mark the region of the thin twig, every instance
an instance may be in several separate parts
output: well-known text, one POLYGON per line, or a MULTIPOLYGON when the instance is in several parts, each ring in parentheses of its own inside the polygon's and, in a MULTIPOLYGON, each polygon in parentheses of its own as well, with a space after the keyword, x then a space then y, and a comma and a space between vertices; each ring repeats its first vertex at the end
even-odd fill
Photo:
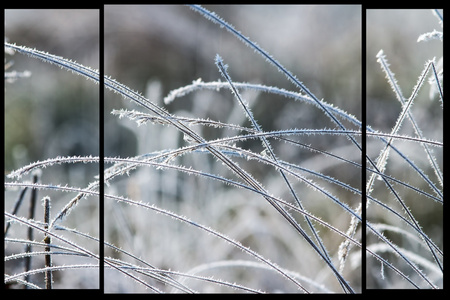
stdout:
MULTIPOLYGON (((51 268, 52 266, 51 253, 50 255, 51 247, 50 249, 51 238, 45 233, 44 241, 46 245, 45 249, 44 249, 47 253, 45 256, 45 267, 47 268, 45 272, 45 279, 46 289, 52 289, 53 280, 52 277, 52 272, 51 268)), ((44 223, 45 223, 44 227, 47 231, 49 229, 50 213, 50 197, 44 197, 43 201, 44 209, 44 223)))

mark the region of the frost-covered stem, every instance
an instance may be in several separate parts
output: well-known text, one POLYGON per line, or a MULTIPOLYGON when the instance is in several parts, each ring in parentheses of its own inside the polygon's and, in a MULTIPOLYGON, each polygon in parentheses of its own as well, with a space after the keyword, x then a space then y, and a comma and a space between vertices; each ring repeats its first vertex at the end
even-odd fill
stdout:
MULTIPOLYGON (((52 285, 53 281, 52 276, 52 269, 51 271, 52 263, 51 256, 50 252, 51 250, 50 246, 51 240, 50 236, 46 233, 45 232, 44 242, 46 245, 45 250, 48 254, 45 255, 45 267, 48 268, 45 272, 45 281, 46 289, 52 289, 52 285)), ((50 197, 44 197, 43 201, 44 211, 44 229, 48 230, 49 226, 50 218, 50 197)))
MULTIPOLYGON (((32 220, 34 219, 35 209, 37 195, 37 191, 38 190, 34 189, 31 192, 30 203, 28 215, 28 219, 32 220)), ((31 270, 32 257, 28 255, 25 259, 25 272, 27 272, 31 270)), ((34 239, 33 229, 32 227, 28 227, 27 232, 27 237, 30 242, 34 239)), ((33 177, 33 182, 34 184, 38 182, 40 177, 40 172, 34 172, 33 177)), ((26 247, 25 252, 29 253, 32 252, 32 244, 28 244, 24 247, 26 247)), ((25 281, 29 283, 29 275, 25 275, 25 281)), ((26 290, 29 286, 25 286, 26 290)))
MULTIPOLYGON (((228 66, 223 64, 223 59, 217 54, 215 60, 216 64, 222 75, 228 82, 233 93, 238 100, 240 104, 248 118, 251 122, 253 127, 257 132, 261 133, 263 131, 256 121, 247 103, 245 103, 236 87, 234 85, 232 80, 227 71, 228 66)), ((330 264, 332 263, 327 251, 321 239, 309 218, 305 216, 306 221, 322 251, 326 259, 330 264)), ((291 184, 282 169, 278 169, 281 175, 286 184, 299 207, 303 210, 301 202, 291 184)), ((269 142, 265 136, 261 136, 261 139, 266 152, 274 161, 277 165, 279 162, 271 147, 269 142)))

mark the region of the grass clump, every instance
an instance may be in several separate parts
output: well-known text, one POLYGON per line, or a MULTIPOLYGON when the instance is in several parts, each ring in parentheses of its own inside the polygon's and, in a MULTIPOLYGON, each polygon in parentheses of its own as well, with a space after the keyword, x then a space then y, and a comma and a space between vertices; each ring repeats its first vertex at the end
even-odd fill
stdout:
MULTIPOLYGON (((393 71, 393 67, 389 64, 387 51, 380 50, 376 55, 376 59, 392 91, 387 97, 401 108, 395 110, 398 114, 391 130, 385 137, 375 139, 370 135, 378 125, 373 114, 368 115, 368 141, 373 149, 379 149, 379 154, 371 156, 371 162, 368 166, 366 191, 367 195, 367 223, 383 234, 377 238, 368 231, 367 238, 367 249, 376 254, 367 258, 367 268, 368 288, 442 288, 443 269, 442 232, 443 179, 442 166, 442 117, 443 97, 443 71, 434 58, 427 61, 418 76, 417 83, 411 89, 410 96, 404 96, 402 87, 393 71), (432 94, 424 93, 426 81, 430 82, 432 94), (410 138, 395 139, 399 134, 410 138), (438 122, 429 127, 428 122, 438 122), (386 271, 385 265, 393 266, 386 271)), ((417 43, 432 39, 443 40, 442 32, 434 31, 418 36, 417 43)), ((415 12, 401 11, 392 11, 394 19, 415 12)), ((443 24, 443 18, 439 10, 433 10, 438 24, 443 24)), ((376 98, 369 93, 368 103, 371 107, 376 98)), ((374 11, 369 20, 376 20, 374 11)), ((369 74, 375 70, 368 69, 369 74)))
MULTIPOLYGON (((361 123, 358 118, 320 99, 268 52, 215 13, 201 6, 191 6, 195 17, 202 16, 206 18, 205 26, 215 33, 197 42, 199 49, 205 42, 214 42, 214 34, 237 43, 234 56, 245 55, 247 50, 242 43, 259 55, 251 54, 249 59, 270 66, 265 72, 281 73, 281 77, 292 89, 265 84, 234 81, 240 70, 226 50, 208 53, 205 63, 212 71, 190 78, 190 84, 170 89, 164 98, 162 90, 171 80, 163 83, 153 74, 145 97, 108 77, 105 84, 138 106, 119 107, 120 102, 112 108, 112 114, 126 120, 120 125, 134 131, 139 138, 136 147, 138 154, 130 157, 108 157, 104 161, 113 164, 104 174, 108 182, 107 197, 112 197, 120 203, 105 201, 111 226, 106 226, 106 236, 121 246, 121 253, 107 249, 106 254, 133 265, 126 271, 144 280, 146 288, 156 292, 176 291, 215 292, 233 291, 270 292, 356 292, 360 290, 360 264, 356 263, 339 270, 338 246, 345 239, 357 246, 349 256, 357 258, 360 232, 352 237, 344 232, 352 216, 361 219, 354 209, 360 200, 361 123), (320 121, 312 123, 301 121, 293 114, 290 120, 282 114, 303 109, 316 115, 320 121), (312 163, 320 157, 321 164, 312 163), (276 123, 290 125, 281 128, 276 123), (141 228, 147 228, 144 235, 141 228)), ((105 7, 106 35, 105 44, 128 44, 137 58, 145 45, 145 40, 132 47, 132 40, 139 41, 140 22, 149 25, 146 18, 140 19, 155 10, 162 15, 171 13, 168 7, 126 7, 105 7), (115 26, 124 22, 139 35, 121 35, 115 26), (126 17, 131 15, 135 17, 132 22, 126 17)), ((123 276, 112 269, 108 277, 118 279, 105 285, 108 291, 141 291, 142 282, 131 279, 129 285, 119 279, 123 276)), ((131 57, 129 52, 106 55, 106 69, 117 70, 108 62, 131 57)), ((187 34, 196 31, 181 17, 178 23, 185 24, 187 34)), ((128 67, 117 63, 120 69, 114 77, 120 77, 128 67)), ((168 43, 180 41, 164 34, 160 37, 168 43)), ((116 132, 114 128, 106 127, 105 132, 116 132)), ((174 72, 172 81, 182 72, 174 72)), ((162 52, 155 46, 154 53, 162 52)))

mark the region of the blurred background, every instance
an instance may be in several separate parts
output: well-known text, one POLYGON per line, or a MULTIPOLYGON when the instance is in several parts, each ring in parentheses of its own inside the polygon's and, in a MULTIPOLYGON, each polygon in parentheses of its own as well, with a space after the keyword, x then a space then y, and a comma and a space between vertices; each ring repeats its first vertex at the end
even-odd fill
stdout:
MULTIPOLYGON (((4 72, 30 72, 32 76, 12 81, 5 81, 4 126, 4 155, 5 181, 13 181, 5 176, 12 171, 31 163, 59 156, 99 156, 99 86, 92 81, 40 60, 16 53, 12 55, 5 52, 5 64, 12 65, 4 72)), ((17 9, 6 9, 4 13, 5 17, 5 41, 47 52, 51 54, 63 57, 95 69, 99 67, 99 10, 17 9)), ((98 164, 92 164, 66 164, 54 166, 44 169, 40 181, 45 184, 66 185, 85 189, 98 173, 98 164)), ((98 198, 88 197, 81 202, 74 213, 68 216, 63 225, 98 237, 99 228, 98 209, 98 198)), ((98 288, 98 269, 84 269, 58 272, 54 272, 55 288, 98 288)), ((55 216, 76 194, 41 189, 38 194, 35 219, 43 222, 42 198, 47 195, 51 197, 51 217, 55 216)), ((82 262, 96 264, 97 261, 80 259, 75 256, 54 256, 54 265, 68 265, 82 262)), ((19 194, 18 190, 5 189, 4 211, 11 212, 19 194)), ((92 240, 68 234, 70 239, 98 254, 98 243, 92 240)), ((5 263, 5 273, 10 274, 23 271, 23 259, 16 259, 5 263)), ((14 224, 9 230, 8 237, 26 238, 25 227, 14 224)), ((30 191, 27 192, 17 215, 24 217, 28 216, 30 191)), ((9 242, 5 247, 5 255, 23 251, 23 245, 9 242)), ((33 257, 33 268, 42 268, 44 265, 42 256, 33 257)), ((36 274, 31 281, 42 286, 43 274, 36 274)), ((41 241, 43 237, 41 233, 35 233, 35 239, 41 241)), ((25 175, 22 180, 31 182, 31 175, 25 175)), ((67 233, 57 232, 63 236, 67 233)))
MULTIPOLYGON (((366 53, 367 69, 367 123, 374 128, 385 131, 390 131, 395 123, 400 110, 399 104, 385 77, 385 73, 381 69, 376 57, 377 53, 382 49, 391 68, 405 97, 409 97, 427 61, 436 58, 436 64, 443 55, 443 46, 441 41, 433 40, 426 42, 416 42, 421 34, 435 30, 442 31, 442 28, 438 20, 429 9, 410 9, 406 10, 394 9, 382 10, 370 9, 366 11, 367 17, 367 49, 366 53)), ((442 114, 440 106, 431 101, 417 101, 416 111, 430 111, 434 114, 442 114)), ((429 98, 430 85, 426 83, 421 94, 425 98, 429 98)), ((437 123, 430 123, 431 119, 423 123, 423 126, 435 127, 437 123)), ((436 134, 435 139, 439 138, 440 132, 436 134)))
MULTIPOLYGON (((232 35, 185 6, 105 6, 105 73, 136 90, 144 92, 149 82, 157 81, 160 86, 160 93, 164 97, 172 90, 191 83, 200 77, 204 82, 222 79, 214 63, 215 54, 219 54, 230 67, 229 71, 233 81, 259 83, 296 91, 296 87, 263 58, 232 35)), ((216 13, 268 52, 302 81, 319 99, 323 98, 359 118, 361 114, 360 96, 361 56, 360 50, 361 38, 360 6, 302 6, 229 5, 219 6, 205 6, 216 13)), ((262 103, 254 108, 254 114, 265 129, 273 128, 274 117, 269 116, 283 109, 288 101, 270 101, 271 112, 263 111, 270 96, 261 95, 262 103)), ((176 102, 167 108, 172 112, 182 109, 192 109, 192 96, 176 102)), ((105 103, 105 110, 109 108, 111 101, 105 103)), ((310 124, 315 118, 311 118, 304 123, 310 124)), ((224 101, 216 100, 214 106, 224 101)), ((299 126, 297 118, 294 126, 299 126)))
MULTIPOLYGON (((439 40, 417 42, 420 35, 434 30, 443 31, 438 19, 429 9, 389 10, 366 10, 367 22, 367 102, 366 115, 367 125, 376 130, 390 133, 401 111, 401 105, 390 85, 375 55, 382 49, 405 98, 409 98, 427 62, 435 57, 438 70, 443 56, 443 42, 439 40)), ((395 184, 394 187, 424 231, 439 247, 443 250, 443 210, 442 204, 395 184)), ((432 74, 430 71, 410 111, 425 138, 443 142, 443 108, 437 94, 430 94, 431 86, 427 81, 432 74)), ((391 150, 387 166, 386 173, 432 195, 437 195, 423 179, 397 154, 391 150)), ((382 279, 379 262, 369 257, 367 261, 367 278, 368 288, 411 288, 412 286, 392 272, 387 271, 382 279)), ((393 144, 420 168, 439 189, 443 188, 432 169, 423 148, 420 144, 396 140, 393 144)), ((392 214, 372 203, 367 212, 368 220, 374 224, 384 224, 403 229, 410 234, 418 235, 392 214)), ((397 245, 407 251, 413 251, 422 258, 434 262, 426 247, 418 242, 401 234, 386 230, 385 235, 397 245)), ((376 180, 372 196, 404 215, 404 211, 397 202, 392 194, 382 181, 376 180)), ((381 255, 396 266, 422 287, 430 288, 395 255, 389 251, 379 250, 381 255)), ((424 272, 437 286, 442 287, 442 273, 429 265, 418 264, 424 272)), ((384 145, 374 138, 367 137, 367 152, 374 162, 384 145)), ((443 173, 443 147, 430 147, 440 169, 443 173)), ((416 136, 413 126, 407 117, 398 134, 416 136)), ((380 240, 372 234, 367 234, 368 247, 375 247, 380 240)))

